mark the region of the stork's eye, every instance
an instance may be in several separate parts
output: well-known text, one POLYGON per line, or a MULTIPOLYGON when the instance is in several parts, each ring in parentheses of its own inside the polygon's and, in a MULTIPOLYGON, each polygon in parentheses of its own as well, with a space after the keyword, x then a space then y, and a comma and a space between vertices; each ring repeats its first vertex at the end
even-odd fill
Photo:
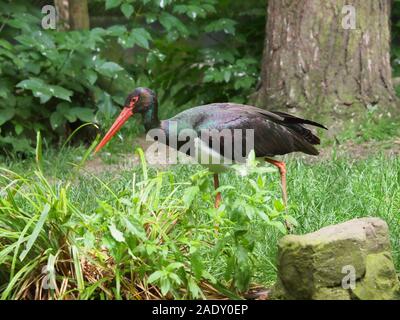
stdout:
POLYGON ((135 103, 139 100, 139 96, 135 96, 131 98, 130 104, 130 108, 133 108, 135 103))

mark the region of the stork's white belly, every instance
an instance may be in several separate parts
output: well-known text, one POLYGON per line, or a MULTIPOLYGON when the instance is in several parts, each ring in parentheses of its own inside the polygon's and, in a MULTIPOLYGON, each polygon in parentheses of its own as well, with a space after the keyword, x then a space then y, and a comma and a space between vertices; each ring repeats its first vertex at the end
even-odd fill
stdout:
MULTIPOLYGON (((159 165, 186 164, 199 164, 205 167, 210 171, 214 173, 222 173, 231 170, 233 170, 232 165, 236 165, 236 169, 240 165, 247 166, 245 159, 241 162, 235 162, 228 158, 224 157, 218 152, 211 148, 199 138, 194 138, 194 150, 191 150, 191 156, 189 156, 185 153, 179 151, 164 144, 157 142, 155 146, 151 145, 146 150, 146 159, 149 164, 159 165)), ((259 163, 264 163, 264 156, 256 158, 259 163)), ((267 157, 271 159, 272 157, 267 157)))
POLYGON ((199 138, 194 138, 194 153, 195 151, 194 159, 197 163, 202 165, 208 168, 212 172, 217 173, 221 173, 230 170, 230 165, 233 164, 231 160, 223 157, 220 153, 216 151, 211 148, 203 141, 199 138))
MULTIPOLYGON (((195 161, 203 166, 207 168, 214 173, 220 173, 228 171, 232 169, 231 166, 234 164, 240 164, 237 162, 235 162, 228 158, 224 157, 218 152, 208 146, 204 141, 199 138, 194 138, 195 146, 195 161)), ((260 161, 265 158, 262 157, 256 159, 260 161)), ((244 165, 246 163, 241 163, 244 165)))

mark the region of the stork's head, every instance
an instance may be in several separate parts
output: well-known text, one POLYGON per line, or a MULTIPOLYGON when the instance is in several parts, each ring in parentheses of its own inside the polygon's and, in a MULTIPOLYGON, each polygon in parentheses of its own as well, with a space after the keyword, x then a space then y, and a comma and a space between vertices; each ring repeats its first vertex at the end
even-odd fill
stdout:
POLYGON ((150 89, 141 87, 137 87, 133 92, 128 95, 125 102, 124 107, 119 115, 111 127, 97 147, 96 146, 95 152, 97 152, 108 143, 108 142, 119 130, 123 125, 132 115, 137 113, 142 114, 144 119, 144 123, 146 128, 152 124, 157 118, 157 98, 155 93, 150 89))

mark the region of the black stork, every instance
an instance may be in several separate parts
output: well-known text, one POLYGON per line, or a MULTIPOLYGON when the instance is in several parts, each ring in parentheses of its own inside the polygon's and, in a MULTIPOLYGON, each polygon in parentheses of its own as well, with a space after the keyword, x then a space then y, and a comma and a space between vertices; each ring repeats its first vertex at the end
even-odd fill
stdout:
MULTIPOLYGON (((304 119, 282 112, 271 112, 253 106, 231 103, 216 103, 199 106, 186 110, 167 120, 159 121, 158 116, 158 103, 156 95, 151 89, 138 87, 126 99, 124 108, 95 150, 97 153, 117 133, 122 126, 133 114, 138 113, 142 115, 146 132, 154 128, 160 128, 168 137, 171 133, 170 127, 173 122, 178 124, 177 129, 173 134, 178 135, 184 129, 194 130, 200 137, 200 131, 206 129, 227 130, 242 129, 253 129, 254 135, 253 145, 256 158, 264 159, 279 169, 281 180, 281 185, 284 204, 287 205, 286 177, 286 166, 284 162, 273 159, 274 156, 287 154, 293 152, 301 152, 311 155, 319 155, 318 150, 313 146, 320 143, 320 139, 304 126, 305 124, 327 129, 322 125, 316 122, 304 119)), ((226 166, 208 166, 214 174, 214 186, 216 190, 219 186, 219 173, 225 171, 226 166)), ((218 191, 215 201, 215 208, 219 207, 222 198, 218 191)), ((224 148, 219 148, 219 153, 223 152, 224 148)), ((207 147, 211 149, 210 142, 207 147)), ((166 144, 170 145, 167 139, 166 144)), ((178 144, 178 148, 182 145, 178 144)))

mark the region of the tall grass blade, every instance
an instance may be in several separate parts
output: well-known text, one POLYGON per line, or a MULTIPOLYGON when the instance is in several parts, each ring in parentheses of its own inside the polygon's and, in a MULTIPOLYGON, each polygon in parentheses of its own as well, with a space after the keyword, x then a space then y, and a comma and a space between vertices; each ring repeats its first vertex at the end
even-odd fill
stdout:
POLYGON ((83 157, 78 166, 78 168, 82 167, 86 162, 88 158, 92 153, 92 152, 98 143, 100 139, 100 135, 98 133, 95 139, 87 150, 83 156, 83 157))
POLYGON ((36 163, 39 170, 41 171, 42 169, 43 154, 42 149, 42 139, 41 132, 39 131, 37 131, 36 143, 35 156, 36 163))
POLYGON ((135 151, 138 155, 141 163, 143 175, 144 176, 144 180, 148 180, 148 172, 147 165, 144 153, 142 149, 141 148, 137 148, 135 151))
POLYGON ((78 289, 81 293, 85 288, 84 280, 81 266, 80 262, 79 253, 77 248, 74 244, 73 246, 71 246, 72 253, 76 279, 78 288, 78 289))
POLYGON ((38 221, 26 245, 26 247, 19 257, 20 261, 23 261, 24 259, 31 249, 36 240, 39 235, 40 231, 41 231, 49 212, 51 208, 49 204, 45 204, 44 208, 42 211, 38 221))
POLYGON ((98 126, 96 124, 92 123, 87 123, 83 124, 77 128, 71 133, 63 144, 61 148, 60 149, 59 153, 62 154, 62 152, 66 146, 77 133, 83 128, 91 125, 98 129, 98 126))

